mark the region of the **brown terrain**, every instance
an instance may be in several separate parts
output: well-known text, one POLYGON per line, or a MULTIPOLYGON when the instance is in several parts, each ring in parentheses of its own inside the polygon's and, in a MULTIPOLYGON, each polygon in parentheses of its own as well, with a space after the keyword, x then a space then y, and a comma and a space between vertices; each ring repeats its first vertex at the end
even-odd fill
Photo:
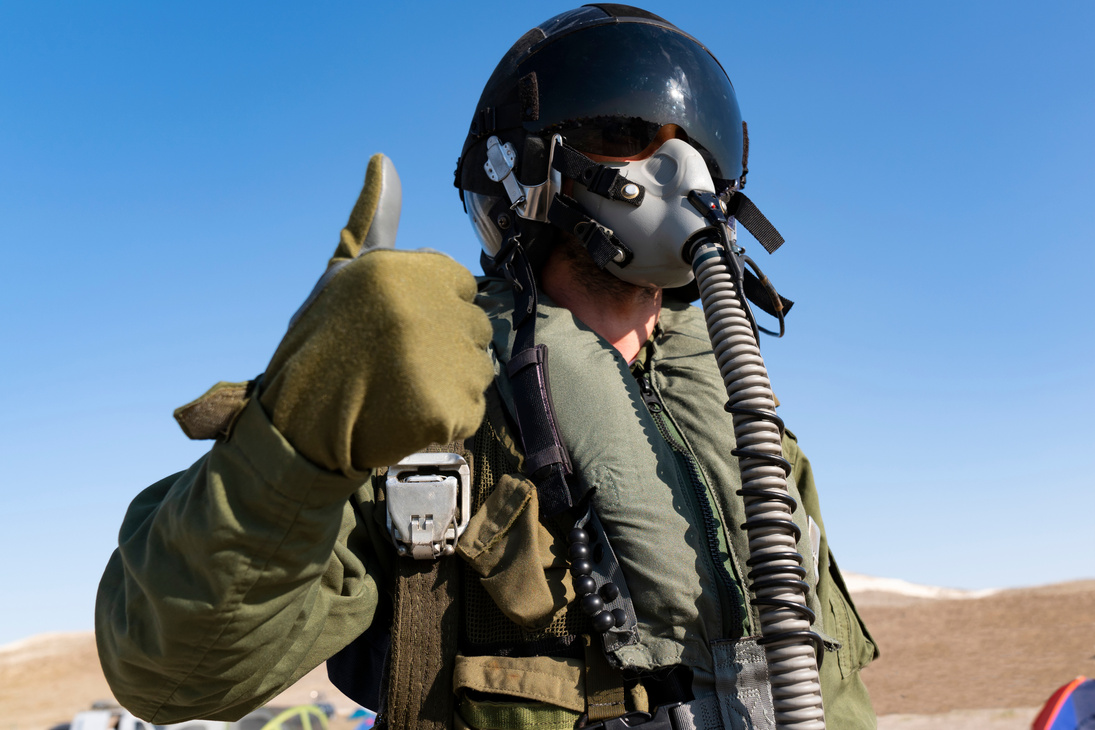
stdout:
POLYGON ((993 728, 1028 728, 1037 711, 1056 688, 1078 676, 1095 677, 1095 579, 1034 588, 1003 591, 981 598, 924 599, 886 593, 868 592, 855 595, 856 605, 882 650, 882 656, 863 672, 883 728, 993 728), (925 721, 911 717, 929 714, 925 721))
MULTIPOLYGON (((889 591, 856 592, 856 604, 882 650, 882 656, 864 672, 883 730, 926 730, 930 728, 958 728, 974 730, 1016 730, 1028 728, 1039 707, 1057 687, 1079 675, 1095 676, 1095 580, 1034 588, 1002 591, 983 597, 922 598, 889 591)), ((110 694, 98 663, 91 633, 48 634, 0 647, 0 730, 46 730, 110 694)), ((342 718, 357 706, 332 687, 321 666, 280 697, 274 704, 289 705, 320 699, 333 703, 342 718)), ((350 728, 353 723, 341 718, 334 728, 350 728)))

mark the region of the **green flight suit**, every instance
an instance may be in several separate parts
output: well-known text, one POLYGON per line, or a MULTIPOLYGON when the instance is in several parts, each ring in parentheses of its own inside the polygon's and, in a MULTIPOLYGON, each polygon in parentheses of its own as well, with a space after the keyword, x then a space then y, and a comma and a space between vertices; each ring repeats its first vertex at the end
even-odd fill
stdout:
MULTIPOLYGON (((188 469, 149 487, 134 500, 122 524, 118 549, 110 560, 100 586, 95 617, 100 658, 116 698, 139 716, 160 724, 200 717, 233 719, 262 704, 348 644, 370 624, 382 593, 390 586, 393 548, 379 525, 376 488, 315 467, 297 453, 271 423, 256 399, 252 399, 237 418, 230 436, 188 469)), ((858 673, 877 653, 850 601, 828 547, 810 466, 791 436, 783 441, 803 515, 808 515, 823 529, 813 601, 820 608, 817 628, 833 641, 820 670, 829 728, 874 727, 874 716, 858 673)), ((696 341, 696 312, 667 307, 640 371, 659 377, 659 353, 686 335, 696 341)), ((513 436, 497 407, 475 438, 503 440, 512 451, 513 436)), ((564 577, 560 545, 539 545, 545 570, 564 577)), ((730 563, 738 538, 730 528, 721 530, 719 547, 730 563)), ((487 588, 503 605, 515 586, 487 588)), ((513 529, 540 530, 535 520, 512 520, 513 529)), ((466 560, 477 554, 466 535, 459 550, 466 560)), ((520 606, 499 606, 511 619, 522 621, 520 606)), ((727 498, 708 482, 709 495, 715 503, 727 498)), ((753 617, 741 616, 740 633, 754 623, 753 617)), ((558 608, 560 596, 548 594, 548 608, 558 608)), ((685 427, 685 441, 703 438, 685 427)), ((540 533, 540 544, 560 536, 540 533)), ((543 615, 530 615, 527 623, 542 621, 543 615)), ((724 616, 713 620, 725 630, 724 616)), ((507 313, 495 311, 496 323, 507 313)))

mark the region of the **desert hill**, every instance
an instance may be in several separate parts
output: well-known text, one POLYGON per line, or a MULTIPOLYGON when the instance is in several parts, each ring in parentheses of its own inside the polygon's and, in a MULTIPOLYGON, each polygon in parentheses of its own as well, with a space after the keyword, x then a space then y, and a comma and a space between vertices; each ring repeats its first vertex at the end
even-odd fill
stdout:
MULTIPOLYGON (((848 581, 859 609, 882 650, 882 656, 863 673, 881 720, 880 727, 907 730, 942 728, 1017 730, 1028 727, 1038 708, 1057 687, 1078 675, 1095 676, 1095 580, 1003 591, 963 592, 849 574, 848 581)), ((92 633, 45 634, 0 647, 0 717, 6 730, 46 730, 110 694, 98 664, 92 633)), ((322 666, 285 693, 277 704, 298 704, 321 696, 344 714, 357 706, 331 686, 322 666)))
MULTIPOLYGON (((982 593, 944 593, 945 597, 926 597, 914 591, 863 590, 854 577, 848 581, 861 614, 882 650, 882 656, 863 672, 879 715, 956 713, 977 709, 1012 710, 1000 713, 1005 718, 1025 717, 1019 724, 967 724, 956 722, 921 727, 1028 728, 1035 711, 1056 688, 1079 675, 1095 677, 1095 579, 1040 587, 982 593), (1030 713, 1014 712, 1027 707, 1030 713)), ((913 725, 890 725, 912 730, 913 725)))

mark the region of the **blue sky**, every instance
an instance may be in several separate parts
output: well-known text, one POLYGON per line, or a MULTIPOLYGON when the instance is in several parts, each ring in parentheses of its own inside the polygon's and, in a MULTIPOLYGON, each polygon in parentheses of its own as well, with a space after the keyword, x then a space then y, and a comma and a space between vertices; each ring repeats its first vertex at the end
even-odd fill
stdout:
MULTIPOLYGON (((244 380, 260 373, 333 248, 372 152, 391 156, 405 189, 399 247, 434 246, 476 270, 478 248, 451 184, 454 164, 481 86, 507 46, 529 27, 571 5, 559 3, 322 3, 38 3, 0 4, 0 584, 0 644, 45 631, 91 629, 94 592, 126 506, 137 490, 195 460, 207 446, 185 440, 170 413, 218 380, 244 380)), ((753 252, 782 293, 797 301, 785 339, 763 347, 782 413, 815 466, 833 548, 847 570, 956 587, 1020 586, 1095 576, 1095 398, 1090 278, 1095 267, 1091 213, 1095 196, 1095 6, 1088 2, 813 3, 790 0, 776 3, 647 3, 648 7, 705 41, 729 71, 751 132, 749 193, 789 241, 775 256, 753 252)))

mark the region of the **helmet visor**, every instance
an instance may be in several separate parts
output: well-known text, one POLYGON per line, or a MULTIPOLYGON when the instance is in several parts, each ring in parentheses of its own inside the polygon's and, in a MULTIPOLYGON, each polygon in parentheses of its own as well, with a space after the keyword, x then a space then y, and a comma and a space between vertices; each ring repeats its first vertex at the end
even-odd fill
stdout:
POLYGON ((618 158, 640 154, 667 124, 678 125, 707 162, 713 177, 731 180, 741 177, 742 141, 741 117, 732 84, 721 66, 702 45, 679 31, 647 23, 618 23, 580 29, 536 49, 520 66, 520 76, 535 72, 539 94, 539 120, 524 123, 527 131, 538 134, 561 134, 567 143, 585 153, 618 158))

